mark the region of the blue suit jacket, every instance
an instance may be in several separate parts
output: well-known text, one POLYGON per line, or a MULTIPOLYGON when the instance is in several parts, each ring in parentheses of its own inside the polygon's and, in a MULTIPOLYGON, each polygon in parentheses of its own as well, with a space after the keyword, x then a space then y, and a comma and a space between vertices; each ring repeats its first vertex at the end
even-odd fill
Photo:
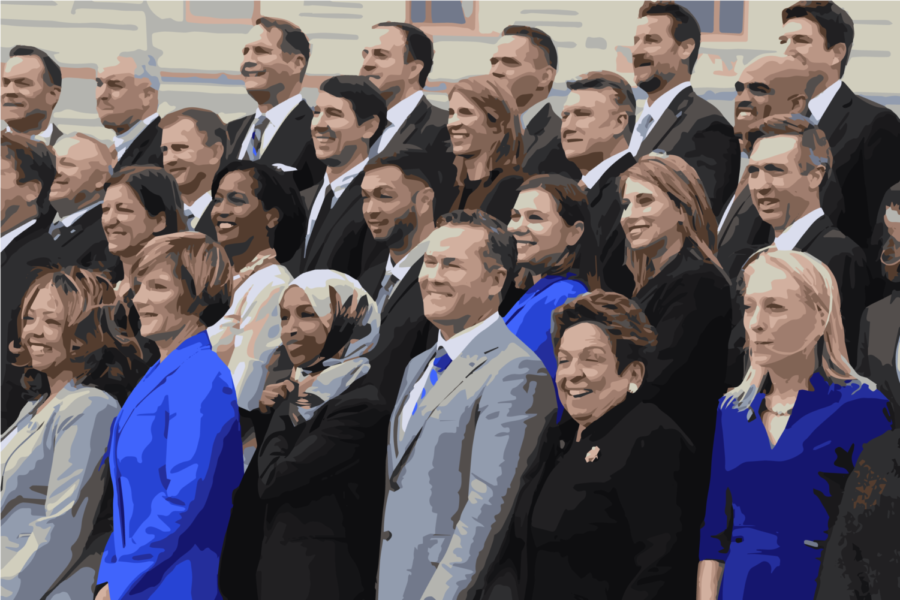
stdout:
MULTIPOLYGON (((552 311, 567 301, 588 292, 588 288, 573 273, 563 275, 551 275, 543 277, 522 296, 504 317, 504 321, 509 329, 539 357, 551 376, 555 386, 557 366, 557 360, 551 335, 552 311)), ((557 422, 561 417, 564 409, 558 398, 557 391, 557 422)))
POLYGON ((232 493, 244 474, 237 402, 229 370, 213 351, 205 331, 186 340, 163 361, 155 364, 132 392, 112 427, 109 448, 109 463, 114 492, 114 526, 103 556, 97 582, 109 584, 112 599, 187 598, 194 600, 220 598, 217 589, 218 563, 232 504, 232 493))

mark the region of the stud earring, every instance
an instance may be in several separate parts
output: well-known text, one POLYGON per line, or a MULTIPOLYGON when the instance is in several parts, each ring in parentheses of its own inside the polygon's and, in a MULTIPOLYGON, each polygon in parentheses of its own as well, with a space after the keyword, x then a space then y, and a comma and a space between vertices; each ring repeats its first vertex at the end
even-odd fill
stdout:
POLYGON ((632 394, 636 393, 638 390, 638 385, 634 383, 630 383, 628 387, 628 392, 632 394))

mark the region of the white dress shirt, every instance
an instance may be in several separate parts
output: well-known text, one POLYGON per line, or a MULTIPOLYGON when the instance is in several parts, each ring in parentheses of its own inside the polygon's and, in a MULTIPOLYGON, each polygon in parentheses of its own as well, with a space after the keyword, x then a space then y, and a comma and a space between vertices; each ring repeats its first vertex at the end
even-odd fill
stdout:
POLYGON ((361 162, 356 165, 340 176, 332 183, 329 178, 327 171, 324 177, 323 183, 319 190, 312 207, 308 222, 306 239, 304 242, 304 255, 308 245, 309 239, 322 208, 327 189, 331 187, 333 194, 331 209, 335 206, 344 191, 358 174, 362 172, 368 162, 368 158, 364 158, 361 162))
POLYGON ((137 137, 145 130, 147 126, 159 117, 158 113, 155 113, 150 116, 137 123, 127 131, 114 137, 114 142, 117 158, 117 162, 124 155, 137 137))
POLYGON ((841 79, 827 88, 821 93, 813 98, 809 102, 809 110, 817 125, 821 120, 834 98, 840 89, 842 84, 841 79))
POLYGON ((778 250, 794 250, 802 237, 817 220, 825 216, 824 212, 822 208, 817 208, 799 219, 792 224, 779 235, 775 237, 774 244, 778 250))
POLYGON ((645 105, 640 116, 636 121, 636 126, 631 139, 629 149, 634 156, 637 157, 642 143, 660 120, 664 113, 674 100, 676 96, 686 89, 691 87, 691 82, 685 82, 668 91, 661 96, 651 105, 645 105), (639 131, 640 125, 647 116, 652 117, 653 121, 649 128, 646 132, 639 131))
POLYGON ((90 210, 102 204, 102 199, 101 199, 67 216, 62 216, 57 212, 54 217, 49 231, 52 232, 57 229, 69 228, 79 219, 90 210), (57 226, 58 223, 62 223, 62 226, 57 226))
MULTIPOLYGON (((303 101, 302 94, 297 94, 268 110, 265 114, 268 120, 268 124, 263 133, 260 148, 260 156, 264 153, 269 144, 276 134, 278 130, 293 110, 303 101)), ((250 126, 247 131, 244 138, 239 156, 240 159, 246 159, 248 155, 248 147, 251 140, 254 128, 250 126)), ((263 114, 258 107, 251 122, 253 123, 263 114)))
POLYGON ((591 169, 581 180, 588 189, 592 189, 599 181, 608 169, 631 150, 625 150, 604 160, 598 165, 591 169))
MULTIPOLYGON (((439 348, 443 347, 452 361, 457 359, 465 350, 468 345, 474 341, 477 336, 483 332, 501 318, 499 313, 494 313, 483 321, 455 335, 449 340, 445 340, 439 331, 438 341, 433 351, 436 353, 439 348)), ((433 367, 434 358, 428 364, 423 374, 413 387, 406 399, 401 414, 402 428, 405 432, 414 409, 422 393, 433 367)))
POLYGON ((191 205, 184 204, 184 214, 190 231, 195 231, 200 219, 213 199, 211 191, 209 191, 194 201, 195 202, 191 205))
POLYGON ((0 251, 5 251, 6 247, 17 237, 35 223, 36 219, 31 219, 20 225, 7 233, 0 236, 0 251))
MULTIPOLYGON (((48 122, 47 128, 39 134, 32 135, 30 136, 32 140, 38 140, 43 142, 49 146, 53 131, 53 124, 50 122, 48 122)), ((8 125, 5 130, 8 132, 14 132, 8 125)))
POLYGON ((549 100, 545 101, 539 102, 523 112, 519 114, 519 120, 522 131, 524 133, 530 123, 544 107, 545 105, 549 104, 549 100))
POLYGON ((398 282, 403 280, 416 261, 423 257, 428 247, 428 240, 424 240, 415 247, 396 265, 394 265, 390 256, 388 257, 385 269, 385 274, 391 273, 396 278, 398 282))
POLYGON ((398 103, 387 111, 387 125, 376 144, 370 153, 371 158, 383 151, 397 133, 400 127, 407 120, 418 104, 424 97, 424 93, 420 90, 398 103))

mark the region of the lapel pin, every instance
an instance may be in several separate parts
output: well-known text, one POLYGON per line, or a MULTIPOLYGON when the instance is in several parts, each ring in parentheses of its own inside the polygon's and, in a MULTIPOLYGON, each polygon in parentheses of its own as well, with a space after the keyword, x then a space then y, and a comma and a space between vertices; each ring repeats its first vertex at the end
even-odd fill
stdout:
POLYGON ((585 461, 588 463, 596 461, 600 453, 599 447, 595 446, 586 454, 585 461))

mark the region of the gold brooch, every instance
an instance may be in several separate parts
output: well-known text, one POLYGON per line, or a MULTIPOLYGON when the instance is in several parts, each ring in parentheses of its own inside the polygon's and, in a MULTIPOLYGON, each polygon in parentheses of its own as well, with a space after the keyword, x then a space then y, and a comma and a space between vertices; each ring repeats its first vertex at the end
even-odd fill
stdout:
POLYGON ((600 451, 599 447, 595 446, 586 454, 585 461, 589 463, 594 461, 598 458, 600 451))

